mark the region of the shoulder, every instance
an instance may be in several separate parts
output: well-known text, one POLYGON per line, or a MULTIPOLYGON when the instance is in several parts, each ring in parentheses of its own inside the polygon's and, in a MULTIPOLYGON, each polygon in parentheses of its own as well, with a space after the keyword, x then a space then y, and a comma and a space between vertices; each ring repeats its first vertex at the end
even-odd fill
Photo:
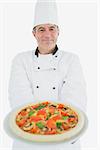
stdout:
POLYGON ((32 61, 32 56, 33 50, 28 51, 19 53, 14 57, 12 61, 15 62, 23 62, 32 61))
POLYGON ((59 51, 66 57, 78 57, 78 55, 74 53, 66 51, 61 51, 63 50, 59 51))
POLYGON ((79 61, 79 56, 76 54, 71 52, 65 51, 60 51, 60 52, 62 56, 62 60, 64 60, 68 62, 79 61))
POLYGON ((17 54, 14 58, 15 59, 21 59, 28 58, 32 56, 32 51, 33 53, 32 49, 31 51, 22 52, 17 54))

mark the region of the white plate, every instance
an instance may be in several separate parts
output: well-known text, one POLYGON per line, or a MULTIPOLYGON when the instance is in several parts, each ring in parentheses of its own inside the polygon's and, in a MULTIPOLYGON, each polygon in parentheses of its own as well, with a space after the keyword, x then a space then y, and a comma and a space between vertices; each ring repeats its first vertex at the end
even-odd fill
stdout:
MULTIPOLYGON (((22 132, 20 135, 20 131, 19 133, 13 130, 15 129, 12 129, 11 120, 12 116, 14 121, 14 117, 18 109, 19 110, 23 108, 23 106, 20 107, 19 107, 10 112, 6 117, 4 121, 4 128, 7 134, 14 139, 19 140, 21 140, 29 143, 30 142, 32 143, 37 142, 47 143, 54 142, 54 143, 61 142, 73 143, 77 140, 84 134, 86 130, 88 125, 88 121, 87 117, 84 112, 83 112, 78 108, 74 107, 76 109, 79 111, 77 112, 81 112, 82 116, 84 119, 84 123, 80 131, 76 132, 78 133, 69 138, 65 138, 64 136, 62 137, 61 138, 61 140, 59 140, 60 138, 58 137, 62 136, 64 133, 63 134, 55 135, 33 135, 33 139, 32 137, 30 141, 28 138, 25 138, 28 136, 23 136, 23 139, 21 136, 22 132), (48 136, 49 138, 46 137, 48 136)), ((65 102, 64 104, 66 105, 65 102)), ((73 106, 71 105, 72 108, 73 106)), ((26 106, 25 104, 24 106, 26 106)), ((21 131, 23 132, 25 131, 21 131)))

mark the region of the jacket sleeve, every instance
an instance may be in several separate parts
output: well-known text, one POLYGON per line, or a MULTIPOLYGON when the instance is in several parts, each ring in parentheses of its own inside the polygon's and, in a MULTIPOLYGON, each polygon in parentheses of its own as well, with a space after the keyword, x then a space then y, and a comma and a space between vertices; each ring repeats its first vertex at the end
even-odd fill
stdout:
POLYGON ((73 104, 74 105, 78 107, 82 110, 84 111, 86 110, 87 96, 86 89, 86 85, 84 77, 82 70, 82 69, 79 58, 77 57, 79 56, 74 55, 76 56, 73 56, 72 60, 69 66, 68 72, 64 80, 64 84, 63 84, 61 92, 61 96, 63 100, 73 104))
POLYGON ((16 107, 17 106, 21 105, 25 103, 32 102, 33 100, 33 95, 30 81, 29 81, 26 70, 25 71, 25 67, 24 64, 22 60, 22 57, 19 53, 14 59, 12 63, 11 72, 9 83, 8 91, 9 95, 9 101, 12 108, 16 107))

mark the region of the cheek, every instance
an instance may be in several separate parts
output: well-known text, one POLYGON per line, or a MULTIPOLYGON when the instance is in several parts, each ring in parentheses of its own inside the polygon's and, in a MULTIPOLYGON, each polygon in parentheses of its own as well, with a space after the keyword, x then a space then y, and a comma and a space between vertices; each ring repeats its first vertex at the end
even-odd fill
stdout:
POLYGON ((57 40, 58 36, 58 34, 54 36, 54 39, 57 40))
POLYGON ((39 37, 41 36, 35 36, 36 40, 39 42, 41 38, 39 37))

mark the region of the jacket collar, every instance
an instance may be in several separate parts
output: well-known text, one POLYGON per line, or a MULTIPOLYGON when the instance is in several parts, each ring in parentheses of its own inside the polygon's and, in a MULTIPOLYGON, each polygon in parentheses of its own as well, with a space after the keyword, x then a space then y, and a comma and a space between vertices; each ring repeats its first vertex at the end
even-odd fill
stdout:
MULTIPOLYGON (((56 45, 52 53, 52 55, 55 55, 58 50, 58 46, 56 45)), ((35 51, 35 54, 38 58, 39 54, 38 46, 35 51)))

